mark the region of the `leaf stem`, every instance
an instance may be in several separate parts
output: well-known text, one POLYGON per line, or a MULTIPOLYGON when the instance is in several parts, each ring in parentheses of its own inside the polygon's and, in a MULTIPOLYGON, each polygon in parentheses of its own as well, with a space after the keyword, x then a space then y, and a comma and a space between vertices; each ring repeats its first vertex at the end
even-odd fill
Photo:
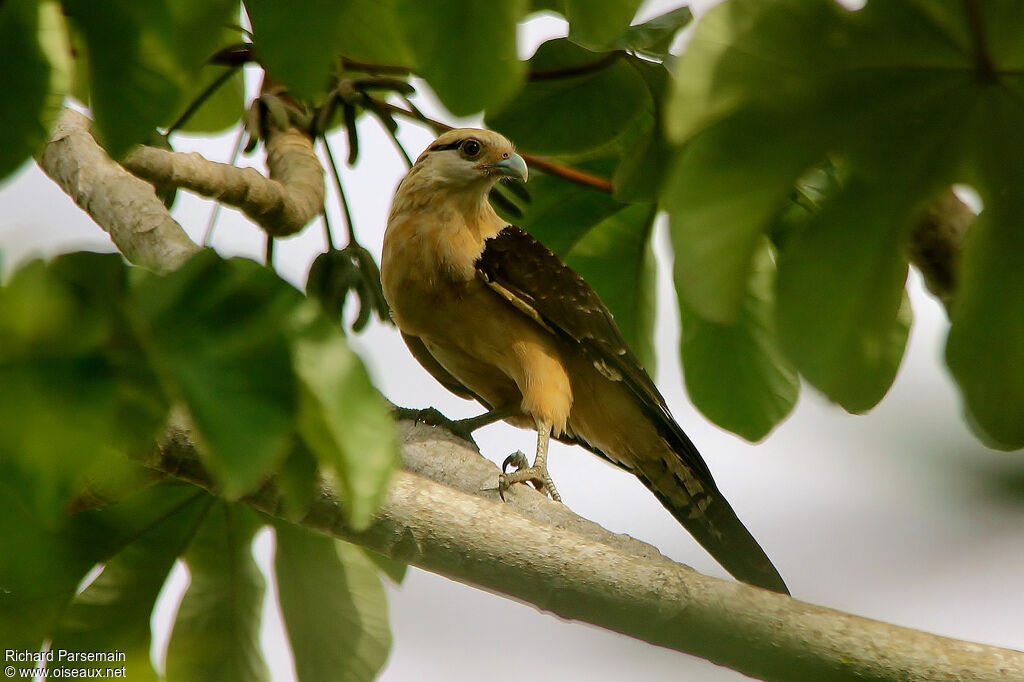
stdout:
POLYGON ((200 93, 196 97, 182 113, 167 129, 165 136, 169 136, 173 132, 182 127, 209 98, 225 83, 231 78, 241 65, 233 65, 224 71, 200 93))
POLYGON ((977 0, 965 0, 965 7, 970 27, 976 72, 980 83, 987 84, 995 83, 997 79, 997 71, 987 47, 983 15, 981 3, 977 0))
MULTIPOLYGON (((346 227, 349 245, 358 245, 354 230, 353 220, 339 171, 325 134, 321 138, 329 163, 329 165, 342 209, 346 227)), ((333 249, 333 241, 328 225, 328 242, 333 249)))

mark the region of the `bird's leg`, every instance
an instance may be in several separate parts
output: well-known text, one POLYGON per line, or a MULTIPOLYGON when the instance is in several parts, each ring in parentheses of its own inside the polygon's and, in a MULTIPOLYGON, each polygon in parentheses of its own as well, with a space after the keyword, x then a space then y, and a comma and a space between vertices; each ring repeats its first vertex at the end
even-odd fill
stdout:
POLYGON ((412 408, 402 408, 396 406, 394 412, 399 419, 407 419, 419 423, 445 428, 455 435, 475 445, 472 435, 479 428, 521 413, 521 408, 517 406, 509 406, 488 411, 478 416, 459 420, 451 420, 432 407, 420 409, 412 408))
POLYGON ((517 405, 510 405, 505 407, 493 409, 475 417, 452 421, 451 426, 452 430, 459 435, 463 433, 470 434, 483 427, 491 424, 522 413, 522 409, 517 405))
POLYGON ((551 430, 551 422, 537 418, 536 423, 538 435, 536 456, 532 466, 525 468, 526 458, 521 452, 517 452, 507 458, 503 463, 503 473, 499 475, 499 492, 506 490, 515 483, 522 482, 532 482, 540 492, 550 496, 554 501, 561 502, 561 498, 549 474, 546 463, 551 430), (511 473, 505 473, 505 469, 510 464, 516 466, 516 470, 511 473))

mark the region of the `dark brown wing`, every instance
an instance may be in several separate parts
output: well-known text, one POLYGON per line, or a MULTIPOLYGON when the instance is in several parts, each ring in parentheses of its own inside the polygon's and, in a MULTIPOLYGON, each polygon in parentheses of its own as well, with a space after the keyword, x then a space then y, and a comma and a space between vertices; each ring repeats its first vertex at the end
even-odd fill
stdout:
MULTIPOLYGON (((578 344, 602 374, 611 379, 623 381, 638 398, 663 436, 682 460, 710 486, 715 487, 710 471, 694 445, 671 416, 664 398, 628 346, 611 313, 590 285, 556 255, 524 230, 510 225, 489 241, 477 262, 477 270, 487 283, 504 295, 502 289, 520 302, 512 302, 522 309, 554 332, 568 336, 578 344)), ((592 449, 587 443, 579 443, 592 449)))
MULTIPOLYGON (((613 381, 622 381, 632 392, 678 459, 677 463, 668 466, 656 457, 636 462, 634 472, 681 524, 732 574, 740 580, 788 595, 786 585, 767 556, 739 519, 715 483, 709 469, 694 445, 671 416, 663 397, 627 345, 610 312, 593 289, 577 274, 541 243, 519 228, 508 226, 487 242, 477 264, 477 272, 491 288, 521 311, 555 334, 564 335, 576 343, 604 376, 613 381), (703 492, 691 493, 685 482, 689 477, 698 480, 703 492), (665 476, 682 464, 681 477, 665 476)), ((608 459, 606 455, 577 436, 569 439, 608 459)))

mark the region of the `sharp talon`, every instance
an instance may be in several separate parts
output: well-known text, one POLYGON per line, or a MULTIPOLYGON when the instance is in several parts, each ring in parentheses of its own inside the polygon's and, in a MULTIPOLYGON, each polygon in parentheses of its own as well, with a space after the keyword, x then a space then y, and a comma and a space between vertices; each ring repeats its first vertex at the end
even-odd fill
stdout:
POLYGON ((505 458, 502 464, 502 473, 504 474, 510 465, 514 467, 516 471, 526 468, 528 465, 528 461, 525 455, 522 451, 516 451, 505 458))

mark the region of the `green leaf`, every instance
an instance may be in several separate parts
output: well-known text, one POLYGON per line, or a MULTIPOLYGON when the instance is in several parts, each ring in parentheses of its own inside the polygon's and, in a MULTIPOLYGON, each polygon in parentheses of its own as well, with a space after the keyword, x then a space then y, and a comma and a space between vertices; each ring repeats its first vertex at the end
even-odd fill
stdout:
POLYGON ((149 447, 167 412, 168 404, 123 311, 127 303, 126 269, 120 256, 80 253, 63 256, 46 265, 38 261, 21 268, 0 291, 0 393, 0 456, 35 484, 35 511, 60 517, 91 476, 114 480, 129 464, 122 455, 149 447))
POLYGON ((396 584, 401 584, 407 572, 408 564, 399 561, 365 548, 361 548, 366 556, 377 566, 378 570, 388 576, 389 579, 396 584))
POLYGON ((344 19, 340 28, 337 47, 341 54, 351 59, 377 64, 415 66, 415 61, 405 41, 400 21, 396 13, 396 0, 346 0, 344 19))
POLYGON ((244 506, 217 502, 212 506, 184 557, 189 570, 190 583, 180 606, 172 632, 167 654, 166 675, 168 682, 204 680, 243 680, 257 682, 271 678, 261 652, 259 640, 264 581, 251 555, 251 540, 260 523, 254 513, 244 506))
POLYGON ((281 609, 292 650, 298 679, 302 682, 316 682, 329 679, 344 682, 368 682, 375 679, 386 661, 391 645, 391 635, 388 624, 385 593, 375 566, 359 547, 286 523, 275 523, 276 541, 275 566, 281 609))
POLYGON ((867 177, 918 178, 913 199, 921 203, 939 187, 953 183, 960 146, 950 143, 970 106, 969 87, 973 66, 950 36, 906 2, 871 3, 861 12, 850 12, 827 0, 770 3, 742 0, 718 7, 702 21, 676 75, 676 87, 667 122, 670 135, 684 144, 663 197, 672 216, 674 228, 688 244, 681 297, 702 316, 725 323, 736 315, 757 239, 786 203, 795 179, 831 154, 867 177), (821 46, 822 35, 830 41, 827 49, 821 46))
POLYGON ((653 108, 649 90, 642 76, 622 58, 611 58, 606 54, 591 52, 563 38, 542 43, 529 63, 532 76, 516 97, 499 109, 489 111, 486 117, 487 125, 503 133, 526 151, 544 154, 574 154, 593 150, 617 140, 637 116, 653 108))
POLYGON ((970 228, 961 265, 960 286, 950 312, 952 325, 946 345, 946 361, 962 392, 971 425, 989 445, 1008 450, 1024 447, 1024 369, 1020 360, 1024 347, 1024 273, 1019 263, 1024 250, 1021 216, 1024 212, 1024 157, 1018 137, 1009 133, 1024 125, 1024 110, 1017 99, 996 92, 979 108, 972 125, 980 143, 975 150, 971 181, 982 197, 984 209, 970 228))
POLYGON ((666 179, 662 199, 669 214, 675 257, 675 280, 680 300, 701 317, 725 325, 736 320, 743 300, 753 257, 763 233, 787 202, 794 182, 813 161, 816 152, 794 143, 791 135, 775 129, 783 124, 764 115, 743 113, 726 120, 706 130, 682 149, 666 179))
POLYGON ((681 6, 640 24, 632 26, 620 37, 616 44, 622 48, 635 50, 653 57, 664 57, 668 55, 673 42, 679 31, 690 24, 694 17, 691 9, 687 6, 681 6))
POLYGON ((178 556, 185 549, 213 499, 196 488, 192 490, 183 505, 172 508, 165 517, 159 518, 105 563, 101 573, 87 588, 76 596, 61 618, 57 631, 53 634, 51 649, 82 653, 111 652, 125 652, 126 660, 122 662, 92 661, 53 662, 50 668, 86 668, 99 669, 125 667, 133 680, 158 680, 150 660, 150 622, 156 600, 178 556))
MULTIPOLYGON (((199 106, 179 129, 181 132, 210 134, 221 132, 238 124, 244 111, 244 75, 242 69, 227 69, 223 67, 209 66, 201 71, 193 89, 187 93, 185 100, 190 104, 208 88, 219 80, 227 78, 199 106)), ((168 125, 175 121, 167 121, 168 125)))
POLYGON ((634 204, 626 207, 595 225, 575 243, 565 256, 566 263, 580 273, 597 292, 611 311, 629 346, 650 374, 655 371, 655 357, 653 340, 656 302, 655 262, 650 243, 651 228, 655 214, 654 206, 647 204, 634 204))
POLYGON ((276 82, 282 83, 300 97, 311 99, 326 91, 339 47, 339 38, 345 15, 346 3, 335 0, 306 0, 299 6, 274 0, 246 0, 245 6, 252 24, 254 47, 258 58, 276 82))
MULTIPOLYGON (((0 634, 5 648, 37 651, 66 605, 74 595, 76 586, 95 562, 94 550, 87 545, 70 542, 66 528, 52 525, 32 511, 33 486, 30 481, 14 478, 4 466, 0 470, 0 634)), ((25 664, 26 669, 35 664, 25 664)))
POLYGON ((405 41, 414 57, 419 73, 425 78, 444 105, 456 116, 464 116, 502 104, 508 100, 521 84, 525 70, 516 53, 516 24, 527 12, 526 0, 493 0, 487 3, 476 0, 436 0, 428 4, 418 0, 395 0, 395 15, 401 25, 405 41))
POLYGON ((631 139, 622 138, 622 158, 615 171, 613 178, 615 197, 622 201, 639 201, 652 202, 657 199, 670 158, 671 148, 664 136, 663 125, 662 103, 670 80, 668 70, 662 65, 629 56, 626 62, 639 73, 647 84, 653 106, 649 114, 642 114, 634 121, 637 131, 631 139))
POLYGON ((72 23, 84 40, 88 57, 90 104, 96 120, 96 129, 112 156, 121 158, 133 145, 143 142, 159 124, 167 122, 182 105, 184 94, 196 80, 200 67, 211 55, 221 39, 225 25, 233 20, 237 5, 229 0, 176 2, 158 1, 112 0, 100 4, 86 0, 67 0, 63 5, 72 23))
POLYGON ((614 41, 613 47, 639 52, 654 58, 662 58, 666 56, 678 32, 692 21, 693 15, 689 7, 685 6, 675 9, 653 18, 641 24, 633 25, 614 41))
POLYGON ((169 17, 162 3, 132 3, 128 0, 116 0, 100 4, 84 0, 68 0, 65 4, 69 17, 81 33, 87 45, 91 105, 96 121, 96 129, 112 156, 121 157, 135 144, 141 142, 177 105, 181 97, 183 77, 175 63, 169 43, 169 17))
POLYGON ((195 426, 200 454, 230 499, 252 490, 287 455, 298 401, 297 388, 284 329, 286 318, 301 300, 299 293, 268 269, 244 259, 223 260, 211 251, 203 251, 167 277, 143 276, 135 291, 137 321, 167 392, 185 404, 195 426))
POLYGON ((904 225, 908 223, 914 207, 907 205, 902 187, 890 187, 893 196, 859 181, 852 181, 816 214, 779 257, 778 294, 779 339, 783 349, 807 380, 849 411, 857 413, 870 409, 885 395, 896 375, 909 333, 910 313, 904 290, 907 272, 904 225))
POLYGON ((0 56, 4 85, 0 90, 0 119, 4 122, 0 129, 0 180, 15 170, 45 143, 47 130, 43 120, 43 112, 46 101, 51 68, 39 42, 40 4, 34 0, 12 0, 0 4, 0 56))
POLYGON ((627 29, 640 4, 640 0, 563 0, 564 14, 570 25, 569 39, 583 46, 594 49, 606 47, 627 29))
POLYGON ((763 243, 755 255, 755 269, 747 288, 738 319, 735 323, 727 325, 706 321, 681 302, 679 307, 682 327, 681 354, 687 390, 696 407, 712 422, 751 441, 761 440, 792 411, 798 398, 800 385, 797 373, 781 354, 776 337, 774 292, 775 268, 768 245, 763 243))
POLYGON ((356 528, 364 528, 370 523, 387 490, 387 484, 398 461, 398 443, 393 420, 386 405, 372 384, 363 364, 349 348, 341 331, 324 316, 315 304, 308 303, 293 320, 293 342, 294 364, 301 386, 298 425, 301 436, 324 470, 338 476, 344 495, 344 502, 350 523, 356 528))
POLYGON ((145 533, 148 529, 184 508, 197 495, 197 488, 183 484, 160 484, 141 491, 119 503, 97 510, 83 512, 69 518, 66 513, 55 522, 32 512, 32 497, 37 493, 31 481, 18 477, 0 462, 0 608, 0 636, 9 648, 37 650, 44 638, 50 637, 67 605, 75 595, 77 585, 95 563, 105 561, 145 533))
POLYGON ((319 478, 316 458, 311 452, 303 439, 299 438, 294 441, 292 449, 277 473, 276 481, 281 494, 283 515, 288 519, 298 521, 304 516, 318 491, 319 478))

